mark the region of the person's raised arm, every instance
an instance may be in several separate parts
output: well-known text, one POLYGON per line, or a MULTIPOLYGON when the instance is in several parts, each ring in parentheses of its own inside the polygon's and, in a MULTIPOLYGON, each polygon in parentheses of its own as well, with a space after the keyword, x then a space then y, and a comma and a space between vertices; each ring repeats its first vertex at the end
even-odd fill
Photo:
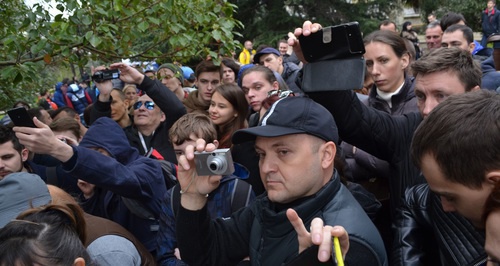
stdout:
MULTIPOLYGON (((90 125, 99 118, 102 117, 111 117, 111 98, 110 94, 113 88, 112 80, 105 80, 101 82, 94 81, 95 85, 99 91, 99 94, 96 101, 92 106, 90 116, 90 125)), ((100 66, 91 69, 92 76, 95 72, 104 70, 107 68, 104 66, 100 66)))
POLYGON ((115 63, 110 66, 111 69, 120 69, 120 79, 126 83, 136 84, 139 89, 144 91, 166 115, 165 125, 169 128, 179 118, 186 113, 185 107, 175 94, 158 80, 152 80, 147 77, 136 69, 124 63, 115 63))

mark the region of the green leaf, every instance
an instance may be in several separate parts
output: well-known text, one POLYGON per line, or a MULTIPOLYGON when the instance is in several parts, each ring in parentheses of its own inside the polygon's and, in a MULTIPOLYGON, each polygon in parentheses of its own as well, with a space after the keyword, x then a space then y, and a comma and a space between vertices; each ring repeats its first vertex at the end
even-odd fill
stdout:
POLYGON ((101 44, 102 40, 102 39, 95 35, 94 36, 93 34, 89 40, 90 44, 95 48, 96 48, 101 44))
POLYGON ((156 25, 160 25, 160 20, 156 18, 152 17, 149 17, 148 20, 152 23, 156 25))
POLYGON ((212 32, 212 36, 215 40, 220 41, 222 39, 222 35, 220 31, 218 30, 213 30, 212 32))
POLYGON ((61 14, 59 14, 55 16, 54 19, 55 22, 59 22, 63 21, 63 15, 61 14))
POLYGON ((92 32, 94 31, 88 31, 87 33, 86 31, 85 38, 85 39, 89 41, 90 43, 90 40, 94 33, 92 32))
POLYGON ((81 19, 82 24, 87 26, 91 24, 92 22, 92 18, 89 16, 82 16, 81 19))
POLYGON ((18 72, 15 76, 13 80, 14 85, 16 83, 17 83, 21 82, 23 79, 23 75, 22 77, 21 73, 18 72))
POLYGON ((149 27, 149 23, 146 21, 142 21, 142 22, 138 24, 138 28, 139 28, 141 32, 143 32, 147 31, 149 27))
POLYGON ((18 71, 17 69, 11 66, 9 67, 2 68, 0 73, 1 73, 3 78, 8 79, 13 79, 14 76, 17 75, 18 71))
POLYGON ((62 4, 57 4, 56 7, 59 11, 64 12, 65 8, 66 7, 62 4))

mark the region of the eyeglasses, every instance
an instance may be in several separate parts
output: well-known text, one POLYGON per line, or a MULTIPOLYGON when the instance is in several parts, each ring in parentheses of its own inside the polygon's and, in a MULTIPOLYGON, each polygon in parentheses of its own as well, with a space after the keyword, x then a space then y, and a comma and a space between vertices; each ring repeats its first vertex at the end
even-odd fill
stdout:
POLYGON ((293 92, 289 90, 281 91, 283 90, 272 90, 268 92, 267 98, 269 98, 273 96, 278 96, 281 100, 281 98, 285 98, 289 96, 295 96, 293 92))
POLYGON ((135 110, 139 109, 144 103, 145 108, 149 110, 153 110, 155 106, 155 103, 151 101, 139 101, 135 103, 134 102, 133 109, 135 110))

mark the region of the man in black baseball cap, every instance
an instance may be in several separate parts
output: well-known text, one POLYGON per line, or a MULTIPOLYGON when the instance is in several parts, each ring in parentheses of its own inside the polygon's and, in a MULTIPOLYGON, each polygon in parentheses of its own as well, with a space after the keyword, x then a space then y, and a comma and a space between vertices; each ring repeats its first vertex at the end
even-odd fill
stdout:
POLYGON ((178 244, 183 260, 191 265, 233 265, 247 257, 257 265, 284 265, 297 258, 305 250, 313 252, 312 258, 299 261, 301 265, 316 265, 317 261, 329 261, 332 255, 332 236, 340 236, 341 244, 348 265, 388 265, 384 245, 376 228, 363 210, 350 193, 341 183, 334 167, 338 134, 334 119, 326 109, 308 98, 300 97, 287 97, 279 100, 272 105, 264 116, 259 126, 237 131, 233 136, 233 143, 255 140, 255 149, 259 156, 260 175, 267 192, 252 204, 237 212, 229 219, 211 221, 207 215, 206 198, 219 184, 220 176, 197 176, 195 170, 194 151, 214 151, 215 145, 198 140, 196 146, 188 146, 179 158, 178 178, 181 188, 181 206, 176 217, 178 244), (349 234, 349 240, 345 239, 344 228, 349 234))

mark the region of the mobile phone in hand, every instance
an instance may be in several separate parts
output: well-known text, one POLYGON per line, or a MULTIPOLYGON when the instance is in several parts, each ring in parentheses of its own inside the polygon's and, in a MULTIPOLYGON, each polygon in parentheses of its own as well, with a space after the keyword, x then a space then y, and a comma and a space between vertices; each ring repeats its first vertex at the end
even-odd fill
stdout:
POLYGON ((36 126, 33 121, 33 120, 30 116, 27 111, 24 107, 20 107, 12 109, 11 109, 7 111, 7 113, 15 126, 24 127, 32 127, 36 128, 36 126))

